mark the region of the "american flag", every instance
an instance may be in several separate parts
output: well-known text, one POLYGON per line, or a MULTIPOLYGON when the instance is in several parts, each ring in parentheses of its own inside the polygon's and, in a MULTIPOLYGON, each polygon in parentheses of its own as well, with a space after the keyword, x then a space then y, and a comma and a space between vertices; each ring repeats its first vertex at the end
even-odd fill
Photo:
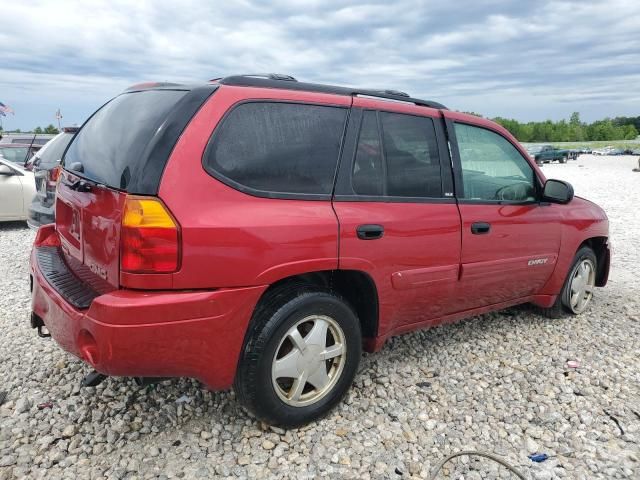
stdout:
POLYGON ((0 103, 0 115, 1 113, 4 117, 8 113, 14 114, 14 110, 10 107, 1 102, 0 103))

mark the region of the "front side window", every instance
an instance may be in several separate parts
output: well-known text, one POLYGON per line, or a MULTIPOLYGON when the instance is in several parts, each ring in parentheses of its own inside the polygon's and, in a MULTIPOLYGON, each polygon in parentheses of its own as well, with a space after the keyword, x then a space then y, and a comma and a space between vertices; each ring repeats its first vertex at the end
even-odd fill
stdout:
POLYGON ((417 116, 385 112, 364 111, 352 174, 352 186, 355 193, 359 195, 418 198, 435 198, 442 197, 440 165, 433 119, 417 116), (382 130, 380 135, 379 124, 382 130))
POLYGON ((526 202, 536 200, 535 175, 531 166, 514 146, 507 140, 499 134, 483 128, 459 123, 455 123, 455 129, 462 167, 462 175, 464 194, 463 198, 473 200, 526 202))
POLYGON ((204 166, 213 175, 232 181, 235 185, 261 192, 292 194, 331 194, 346 117, 346 108, 290 103, 264 102, 252 102, 239 105, 231 111, 216 130, 205 155, 204 166))

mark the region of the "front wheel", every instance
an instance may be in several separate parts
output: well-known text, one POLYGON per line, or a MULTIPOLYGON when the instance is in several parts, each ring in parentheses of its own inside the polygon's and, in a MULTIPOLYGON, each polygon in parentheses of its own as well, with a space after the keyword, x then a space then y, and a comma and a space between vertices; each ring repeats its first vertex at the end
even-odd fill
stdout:
POLYGON ((551 318, 557 318, 562 316, 566 313, 576 315, 582 313, 586 310, 592 299, 596 281, 597 263, 597 259, 593 250, 589 246, 584 246, 578 250, 575 257, 564 284, 561 292, 553 306, 549 308, 542 309, 542 313, 551 318))
POLYGON ((234 387, 240 402, 258 418, 268 423, 285 427, 294 427, 311 422, 325 415, 340 401, 351 385, 361 357, 361 334, 359 320, 348 304, 334 293, 299 285, 276 290, 266 297, 257 308, 252 321, 254 326, 247 340, 239 365, 234 387))

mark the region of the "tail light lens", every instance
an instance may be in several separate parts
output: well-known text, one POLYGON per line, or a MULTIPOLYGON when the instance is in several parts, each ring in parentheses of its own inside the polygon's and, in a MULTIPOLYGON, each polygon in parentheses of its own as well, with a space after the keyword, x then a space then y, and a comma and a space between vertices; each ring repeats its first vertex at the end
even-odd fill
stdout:
POLYGON ((180 255, 180 237, 179 226, 162 202, 155 198, 128 196, 125 203, 124 213, 122 218, 120 263, 121 271, 132 273, 170 273, 178 270, 180 255))
POLYGON ((61 167, 58 165, 49 170, 48 174, 49 178, 49 184, 53 186, 55 186, 56 185, 59 178, 60 174, 61 167))

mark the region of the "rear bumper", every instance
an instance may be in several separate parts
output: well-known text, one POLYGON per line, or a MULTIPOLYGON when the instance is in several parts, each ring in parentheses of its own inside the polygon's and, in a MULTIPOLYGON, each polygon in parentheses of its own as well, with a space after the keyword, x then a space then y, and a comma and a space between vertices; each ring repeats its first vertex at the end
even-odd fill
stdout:
POLYGON ((211 389, 225 389, 232 385, 239 356, 252 312, 266 286, 209 291, 169 292, 118 290, 96 297, 87 309, 75 309, 48 283, 38 264, 35 247, 31 255, 32 295, 32 309, 34 314, 41 318, 53 338, 67 351, 79 357, 99 372, 107 375, 151 377, 189 377, 198 379, 211 389))

